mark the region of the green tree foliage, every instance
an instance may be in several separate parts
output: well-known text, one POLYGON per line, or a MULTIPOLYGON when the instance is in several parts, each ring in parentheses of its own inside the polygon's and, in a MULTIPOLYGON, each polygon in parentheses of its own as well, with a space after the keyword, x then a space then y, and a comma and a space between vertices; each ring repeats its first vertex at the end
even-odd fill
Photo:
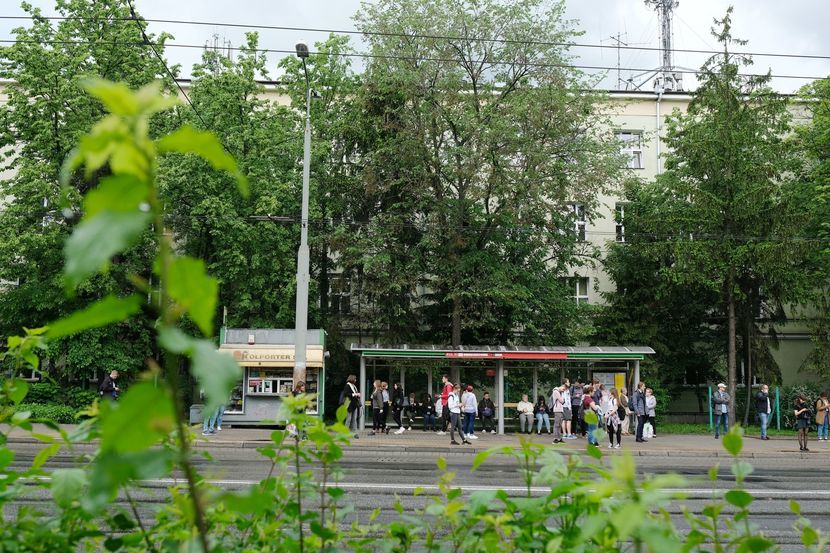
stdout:
MULTIPOLYGON (((692 326, 719 324, 723 334, 729 392, 734 400, 737 381, 738 334, 743 335, 745 376, 748 380, 757 366, 761 378, 775 377, 777 369, 768 350, 769 342, 758 338, 762 330, 774 337, 774 324, 783 320, 786 301, 795 301, 806 286, 799 267, 809 248, 793 238, 800 236, 804 223, 792 198, 790 151, 785 141, 791 119, 786 98, 774 93, 768 86, 769 76, 743 76, 740 72, 752 62, 747 57, 730 52, 732 46, 744 44, 731 36, 731 8, 713 32, 724 50, 703 64, 700 84, 685 113, 676 112, 668 119, 665 140, 667 151, 664 173, 635 193, 633 212, 641 238, 629 246, 636 251, 617 255, 617 259, 645 260, 652 277, 643 279, 639 286, 656 284, 656 302, 676 315, 668 320, 680 320, 690 308, 692 326)), ((621 294, 628 294, 632 282, 617 282, 621 294)), ((701 337, 705 330, 699 328, 690 338, 701 337)), ((637 318, 643 311, 632 311, 631 317, 637 318)), ((628 269, 618 269, 618 277, 628 269)))
POLYGON ((570 286, 562 279, 595 256, 594 250, 575 236, 570 202, 582 204, 590 217, 600 194, 613 189, 622 178, 617 146, 602 129, 604 118, 582 75, 567 66, 569 55, 561 45, 572 39, 575 32, 563 18, 564 6, 536 0, 426 3, 413 0, 386 0, 364 7, 356 18, 374 56, 367 61, 363 91, 370 132, 383 139, 365 155, 366 210, 372 221, 360 229, 369 245, 359 266, 379 281, 365 288, 366 300, 380 309, 387 320, 404 318, 425 324, 426 337, 451 344, 513 341, 518 328, 524 341, 567 340, 577 311, 570 286), (412 318, 412 297, 423 292, 429 301, 420 306, 420 318, 412 318))
MULTIPOLYGON (((24 4, 24 9, 33 16, 30 26, 13 30, 13 37, 20 42, 0 49, 0 78, 12 80, 5 87, 8 102, 0 107, 0 171, 8 171, 10 176, 0 182, 0 194, 7 202, 0 214, 0 279, 18 284, 0 288, 0 336, 19 334, 22 325, 41 326, 73 311, 76 307, 109 294, 120 294, 129 286, 126 275, 142 271, 155 248, 149 234, 124 253, 110 271, 85 280, 73 298, 65 297, 61 273, 63 242, 72 230, 78 207, 78 198, 106 175, 106 170, 91 175, 92 179, 73 178, 63 191, 58 180, 63 159, 104 112, 101 102, 85 94, 79 83, 82 76, 98 76, 138 86, 165 76, 164 68, 148 48, 135 46, 142 40, 138 27, 130 20, 130 11, 121 0, 90 2, 79 0, 60 0, 56 2, 57 14, 67 19, 57 22, 41 17, 40 10, 24 4)), ((56 378, 87 379, 97 370, 137 370, 151 352, 149 326, 141 320, 65 337, 49 349, 49 367, 56 378)), ((149 38, 163 45, 166 35, 149 38)))
POLYGON ((810 322, 811 338, 814 346, 802 368, 823 380, 830 376, 830 289, 827 284, 830 273, 830 250, 826 242, 830 235, 830 84, 827 79, 821 79, 804 88, 801 92, 807 123, 797 128, 791 145, 800 153, 803 164, 798 172, 801 185, 798 196, 803 211, 810 216, 806 235, 820 239, 813 265, 805 265, 805 271, 814 276, 815 287, 811 296, 812 304, 803 311, 810 322))
POLYGON ((301 136, 298 132, 295 117, 285 106, 279 105, 272 89, 268 90, 258 80, 268 76, 265 54, 257 51, 257 34, 248 34, 246 43, 233 60, 214 50, 204 52, 202 63, 195 66, 189 95, 195 110, 186 105, 179 108, 179 119, 194 126, 215 132, 238 161, 240 168, 249 178, 250 198, 242 198, 236 193, 232 176, 208 170, 208 162, 196 156, 178 155, 165 158, 160 166, 159 179, 167 223, 176 236, 177 249, 204 260, 209 271, 219 277, 218 309, 227 308, 229 326, 276 328, 293 326, 297 233, 289 226, 254 220, 253 216, 291 216, 299 212, 300 185, 298 155, 301 150, 301 136))

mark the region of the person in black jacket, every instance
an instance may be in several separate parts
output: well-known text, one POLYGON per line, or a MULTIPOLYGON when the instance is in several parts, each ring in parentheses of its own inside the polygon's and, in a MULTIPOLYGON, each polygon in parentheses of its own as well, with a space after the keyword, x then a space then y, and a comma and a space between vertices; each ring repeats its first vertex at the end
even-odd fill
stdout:
POLYGON ((488 392, 485 392, 481 400, 478 405, 478 413, 483 425, 483 432, 486 433, 489 431, 495 434, 496 432, 494 425, 495 406, 488 392))
POLYGON ((761 440, 768 440, 767 431, 769 416, 771 412, 771 405, 769 397, 769 390, 767 385, 763 384, 755 397, 756 407, 760 421, 761 427, 761 440))
POLYGON ((118 387, 116 382, 119 375, 118 370, 112 370, 109 374, 105 376, 98 391, 103 398, 117 400, 121 389, 118 387))
POLYGON ((405 430, 402 421, 402 411, 404 407, 404 399, 405 397, 403 389, 400 383, 394 383, 390 400, 392 404, 393 419, 399 428, 395 432, 395 434, 402 434, 405 430))
POLYGON ((420 405, 421 413, 423 417, 423 431, 427 431, 428 429, 434 432, 437 432, 436 417, 436 413, 435 400, 431 394, 424 394, 423 399, 423 403, 420 405))
POLYGON ((347 377, 346 384, 342 393, 343 401, 347 406, 347 411, 346 424, 351 432, 354 434, 354 438, 359 438, 358 432, 361 416, 363 410, 361 404, 361 395, 356 385, 357 377, 352 374, 347 377))

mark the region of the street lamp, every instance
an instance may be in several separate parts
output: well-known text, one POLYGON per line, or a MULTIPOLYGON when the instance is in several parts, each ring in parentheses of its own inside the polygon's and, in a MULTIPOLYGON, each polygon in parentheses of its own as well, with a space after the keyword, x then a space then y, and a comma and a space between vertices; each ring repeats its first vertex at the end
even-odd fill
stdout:
POLYGON ((295 343, 293 380, 295 389, 299 382, 306 383, 306 350, 308 305, 309 267, 308 229, 309 207, 310 152, 311 144, 310 105, 312 93, 310 86, 306 62, 309 52, 307 44, 299 41, 296 45, 296 54, 302 61, 306 84, 307 92, 304 144, 301 223, 301 238, 297 256, 297 279, 295 319, 295 343))

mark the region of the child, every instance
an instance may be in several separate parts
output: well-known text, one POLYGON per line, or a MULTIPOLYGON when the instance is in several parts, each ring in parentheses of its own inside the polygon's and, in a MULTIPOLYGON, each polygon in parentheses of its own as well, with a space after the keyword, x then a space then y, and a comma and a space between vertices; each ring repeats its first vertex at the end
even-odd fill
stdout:
POLYGON ((479 418, 481 419, 484 430, 484 433, 490 432, 494 434, 496 433, 494 426, 494 421, 495 407, 488 392, 485 392, 481 401, 479 402, 478 409, 479 418))

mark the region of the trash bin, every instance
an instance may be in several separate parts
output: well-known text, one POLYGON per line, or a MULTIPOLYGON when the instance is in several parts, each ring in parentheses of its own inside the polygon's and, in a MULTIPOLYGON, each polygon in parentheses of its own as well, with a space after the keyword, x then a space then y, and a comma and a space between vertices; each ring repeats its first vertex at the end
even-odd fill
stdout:
POLYGON ((197 424, 202 423, 203 419, 202 410, 203 412, 203 404, 194 404, 190 406, 190 411, 189 418, 190 424, 197 424))

